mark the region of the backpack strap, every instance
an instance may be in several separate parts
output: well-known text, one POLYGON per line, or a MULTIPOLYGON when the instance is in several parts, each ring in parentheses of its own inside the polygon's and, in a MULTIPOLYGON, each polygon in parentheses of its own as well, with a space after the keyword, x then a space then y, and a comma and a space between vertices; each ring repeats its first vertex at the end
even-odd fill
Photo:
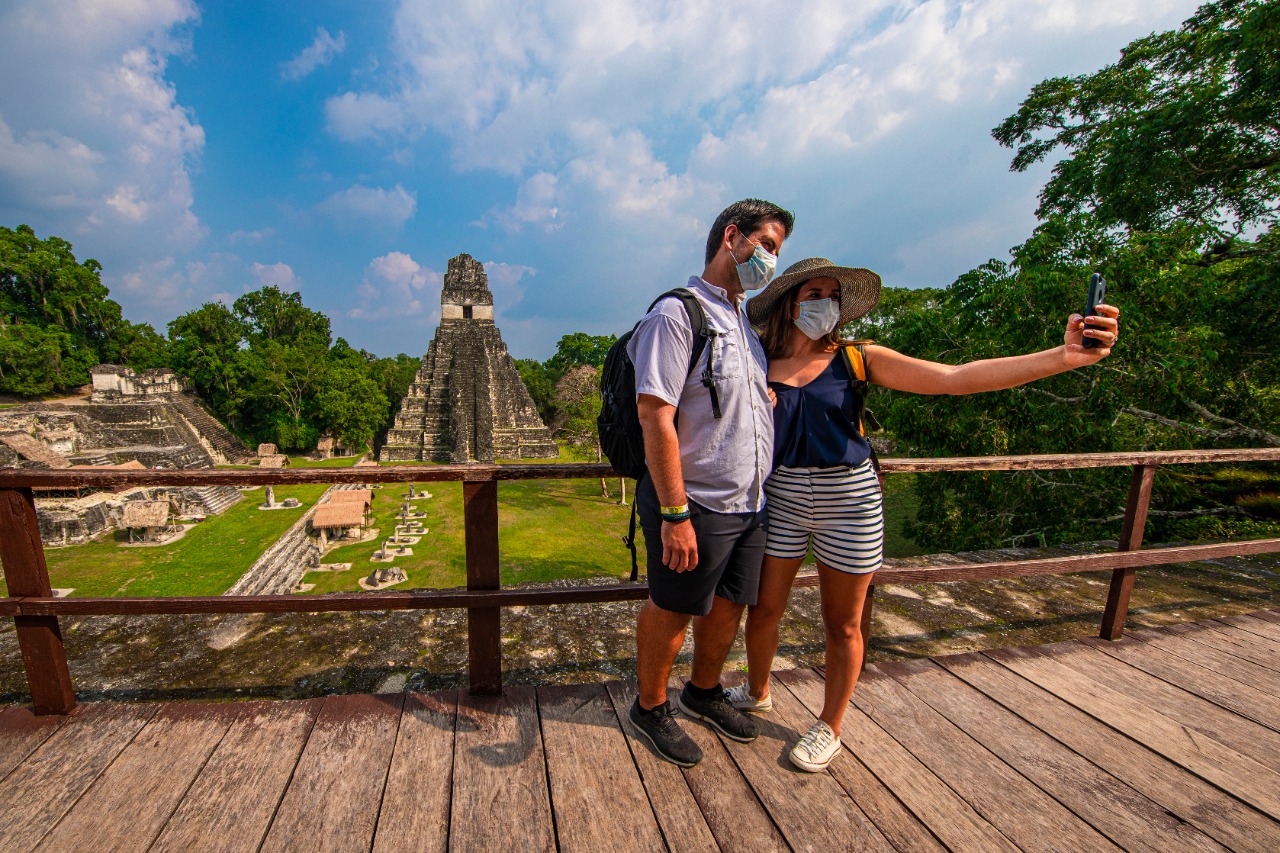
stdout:
MULTIPOLYGON (((861 397, 858 415, 858 427, 860 435, 867 436, 864 421, 870 421, 875 429, 881 428, 874 416, 866 407, 866 398, 869 391, 869 384, 866 373, 865 350, 865 343, 858 342, 842 346, 840 350, 848 372, 851 377, 851 384, 860 386, 861 397)), ((884 477, 875 448, 868 440, 870 451, 870 459, 883 493, 884 487, 884 477)))
MULTIPOLYGON (((657 297, 651 305, 649 311, 665 298, 672 297, 680 299, 690 323, 693 338, 688 373, 692 374, 703 353, 707 349, 710 339, 717 336, 707 321, 704 309, 690 289, 681 287, 673 289, 657 297)), ((712 349, 706 366, 701 375, 701 383, 709 390, 714 419, 722 419, 722 413, 714 378, 713 366, 714 349, 712 349)))
POLYGON ((862 383, 860 407, 858 414, 858 425, 859 433, 865 437, 866 433, 863 418, 867 388, 864 345, 860 343, 844 345, 840 349, 848 373, 856 383, 862 383))

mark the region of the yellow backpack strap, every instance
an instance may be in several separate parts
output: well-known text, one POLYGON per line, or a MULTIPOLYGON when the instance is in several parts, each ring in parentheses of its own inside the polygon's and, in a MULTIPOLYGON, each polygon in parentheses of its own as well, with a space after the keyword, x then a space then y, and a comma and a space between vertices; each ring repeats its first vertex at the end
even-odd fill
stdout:
MULTIPOLYGON (((863 354, 862 344, 856 343, 842 346, 841 351, 848 373, 860 381, 866 382, 865 360, 863 354)), ((866 435, 863 419, 859 416, 858 427, 860 435, 866 435)))
POLYGON ((859 380, 866 381, 866 377, 865 362, 863 354, 863 346, 860 344, 848 344, 841 348, 849 373, 854 376, 859 380))

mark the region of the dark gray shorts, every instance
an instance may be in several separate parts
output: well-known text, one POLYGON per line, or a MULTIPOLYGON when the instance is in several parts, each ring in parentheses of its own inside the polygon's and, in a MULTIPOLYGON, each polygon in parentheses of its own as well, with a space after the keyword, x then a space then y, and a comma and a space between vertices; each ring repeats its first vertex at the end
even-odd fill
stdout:
POLYGON ((718 596, 738 604, 755 605, 767 535, 767 512, 727 513, 713 512, 690 502, 698 552, 698 564, 688 572, 676 572, 662 564, 661 522, 659 502, 650 477, 646 474, 638 484, 635 499, 646 546, 648 580, 651 598, 658 607, 669 611, 693 615, 704 615, 710 612, 714 597, 718 596))

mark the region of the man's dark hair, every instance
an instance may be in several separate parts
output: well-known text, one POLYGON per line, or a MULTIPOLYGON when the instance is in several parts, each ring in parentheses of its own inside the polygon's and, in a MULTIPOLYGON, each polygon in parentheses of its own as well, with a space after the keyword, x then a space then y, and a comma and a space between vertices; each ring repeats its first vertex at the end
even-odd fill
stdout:
POLYGON ((780 206, 761 199, 749 198, 734 203, 721 212, 710 229, 707 244, 705 263, 709 264, 714 257, 723 238, 725 229, 730 225, 736 225, 741 232, 750 235, 768 220, 776 219, 784 226, 784 238, 791 236, 794 225, 794 215, 780 206))

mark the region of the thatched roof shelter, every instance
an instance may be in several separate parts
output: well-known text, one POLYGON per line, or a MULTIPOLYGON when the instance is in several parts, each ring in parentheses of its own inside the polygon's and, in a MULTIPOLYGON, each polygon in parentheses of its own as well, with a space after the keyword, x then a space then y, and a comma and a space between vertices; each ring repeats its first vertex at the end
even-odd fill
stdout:
POLYGON ((167 500, 155 501, 148 501, 138 500, 125 502, 123 509, 123 526, 127 528, 142 528, 163 527, 168 524, 169 504, 167 500))
POLYGON ((0 443, 8 447, 20 456, 28 460, 41 463, 52 469, 65 469, 71 467, 70 462, 44 443, 26 433, 19 431, 0 433, 0 443))
POLYGON ((273 443, 259 443, 257 450, 257 454, 259 458, 273 456, 278 454, 278 447, 273 443))
POLYGON ((365 513, 364 506, 358 503, 329 503, 320 505, 316 510, 311 521, 312 528, 317 530, 339 528, 350 528, 363 526, 365 522, 365 513))
POLYGON ((366 505, 371 505, 372 497, 372 489, 343 489, 336 490, 330 494, 329 503, 335 504, 340 503, 363 503, 366 505))

